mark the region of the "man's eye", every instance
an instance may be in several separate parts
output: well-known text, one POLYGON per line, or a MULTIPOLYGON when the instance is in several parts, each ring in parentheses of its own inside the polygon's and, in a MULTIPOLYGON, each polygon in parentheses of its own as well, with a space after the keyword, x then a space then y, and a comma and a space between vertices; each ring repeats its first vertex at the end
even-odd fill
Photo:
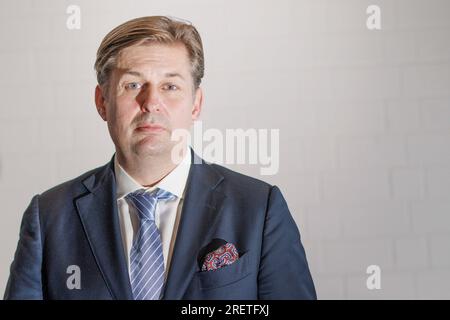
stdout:
POLYGON ((125 85, 125 88, 131 90, 136 90, 141 88, 143 86, 139 83, 133 82, 131 83, 129 83, 125 85))
POLYGON ((175 91, 173 90, 178 90, 178 87, 176 85, 168 84, 164 86, 164 90, 175 91))

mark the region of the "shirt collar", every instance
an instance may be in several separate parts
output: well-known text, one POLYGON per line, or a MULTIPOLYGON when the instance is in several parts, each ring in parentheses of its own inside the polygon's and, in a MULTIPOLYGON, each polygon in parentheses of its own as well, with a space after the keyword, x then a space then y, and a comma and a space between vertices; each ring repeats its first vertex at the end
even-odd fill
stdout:
POLYGON ((179 198, 183 198, 184 190, 186 185, 191 163, 191 155, 190 148, 187 148, 185 155, 181 162, 167 175, 157 184, 152 187, 145 187, 141 185, 132 177, 124 169, 118 162, 116 157, 114 157, 114 162, 116 185, 116 198, 118 199, 122 198, 128 194, 142 188, 151 191, 157 188, 160 188, 173 194, 179 198))

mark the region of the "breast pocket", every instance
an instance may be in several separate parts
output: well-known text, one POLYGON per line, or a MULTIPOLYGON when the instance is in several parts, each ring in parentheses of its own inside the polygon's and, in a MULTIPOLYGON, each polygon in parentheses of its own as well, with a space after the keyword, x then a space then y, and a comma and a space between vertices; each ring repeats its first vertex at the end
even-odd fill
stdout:
POLYGON ((246 277, 250 274, 250 252, 246 252, 237 260, 231 264, 216 270, 210 271, 205 271, 197 272, 194 277, 195 277, 201 290, 208 290, 225 286, 229 285, 241 280, 246 277))

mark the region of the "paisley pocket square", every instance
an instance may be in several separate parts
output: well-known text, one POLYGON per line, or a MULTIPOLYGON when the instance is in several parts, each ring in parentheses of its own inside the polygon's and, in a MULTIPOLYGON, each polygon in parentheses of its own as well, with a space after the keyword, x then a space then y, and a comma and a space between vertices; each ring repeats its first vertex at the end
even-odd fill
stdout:
POLYGON ((226 243, 222 245, 213 251, 206 254, 203 260, 201 268, 202 271, 212 271, 216 270, 233 263, 240 258, 237 250, 233 243, 227 243, 223 240, 221 241, 226 243))

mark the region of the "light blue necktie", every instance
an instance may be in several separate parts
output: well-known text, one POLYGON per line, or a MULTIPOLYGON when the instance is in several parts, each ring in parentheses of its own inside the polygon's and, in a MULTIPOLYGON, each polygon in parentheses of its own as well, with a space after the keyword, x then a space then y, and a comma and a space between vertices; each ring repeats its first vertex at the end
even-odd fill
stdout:
POLYGON ((140 189, 127 195, 126 200, 136 208, 140 223, 139 229, 133 241, 130 256, 130 277, 134 300, 155 300, 159 299, 164 282, 164 260, 160 233, 155 222, 155 212, 158 200, 165 200, 172 199, 176 196, 166 191, 158 188, 151 192, 145 192, 145 189, 140 189))

